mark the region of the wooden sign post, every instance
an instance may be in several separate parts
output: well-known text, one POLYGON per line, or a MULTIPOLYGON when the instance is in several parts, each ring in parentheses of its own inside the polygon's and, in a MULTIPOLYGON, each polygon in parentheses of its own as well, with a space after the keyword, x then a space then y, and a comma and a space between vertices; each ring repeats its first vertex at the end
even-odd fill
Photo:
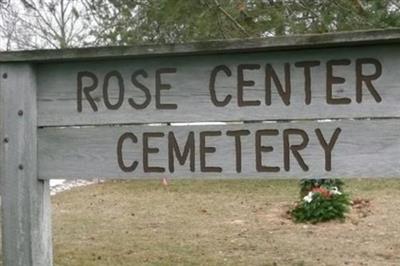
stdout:
POLYGON ((1 116, 0 139, 2 143, 2 150, 0 154, 1 166, 0 171, 1 179, 2 235, 3 265, 52 265, 50 197, 48 180, 39 180, 37 172, 37 128, 36 81, 34 69, 30 64, 22 63, 0 64, 0 112, 1 116))
POLYGON ((177 45, 76 49, 56 51, 11 52, 0 54, 0 112, 2 224, 3 234, 2 240, 4 265, 52 265, 50 206, 48 179, 55 178, 68 179, 83 178, 122 179, 157 178, 167 176, 175 178, 300 178, 323 177, 340 178, 365 177, 400 178, 400 74, 400 31, 363 32, 285 37, 257 40, 218 42, 177 45))

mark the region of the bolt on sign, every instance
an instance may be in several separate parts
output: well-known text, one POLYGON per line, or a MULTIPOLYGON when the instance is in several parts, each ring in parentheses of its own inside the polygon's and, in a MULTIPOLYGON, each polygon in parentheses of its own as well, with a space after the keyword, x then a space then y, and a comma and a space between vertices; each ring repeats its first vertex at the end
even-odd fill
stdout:
POLYGON ((168 176, 175 178, 245 178, 376 177, 394 178, 400 176, 400 74, 400 31, 379 31, 284 37, 256 40, 198 43, 178 45, 77 49, 56 51, 12 52, 0 54, 1 162, 1 190, 3 201, 3 252, 5 265, 52 265, 48 180, 55 178, 147 179, 168 176))

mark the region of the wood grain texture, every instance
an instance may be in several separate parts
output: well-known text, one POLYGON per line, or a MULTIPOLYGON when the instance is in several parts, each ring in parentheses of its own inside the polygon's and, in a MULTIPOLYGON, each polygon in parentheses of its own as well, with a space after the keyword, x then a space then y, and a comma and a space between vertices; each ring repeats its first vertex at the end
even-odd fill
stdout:
MULTIPOLYGON (((399 51, 400 46, 372 46, 370 47, 326 49, 243 54, 157 58, 146 58, 130 60, 66 63, 57 63, 38 65, 38 122, 40 126, 56 126, 166 122, 227 121, 293 119, 317 119, 367 117, 400 117, 400 77, 397 70, 400 63, 399 51), (365 81, 362 85, 362 102, 356 102, 356 60, 362 58, 374 58, 382 64, 382 74, 371 83, 383 101, 378 102, 367 88, 365 81), (114 111, 106 108, 103 90, 104 78, 109 71, 117 71, 122 75, 125 91, 122 105, 114 111), (265 73, 267 64, 271 64, 284 87, 284 63, 290 63, 290 80, 291 90, 290 105, 286 105, 279 94, 273 82, 271 90, 271 105, 266 105, 265 73), (94 111, 87 100, 83 99, 81 113, 77 108, 77 73, 81 71, 90 71, 98 77, 98 86, 90 93, 99 111, 94 111), (333 67, 333 76, 345 78, 344 84, 332 84, 332 97, 336 99, 341 98, 349 98, 351 104, 327 104, 327 61, 348 59, 349 65, 337 65, 333 67), (161 83, 171 85, 170 90, 161 90, 161 102, 178 104, 176 110, 157 109, 155 98, 156 71, 161 68, 176 68, 176 73, 161 74, 161 83), (238 64, 258 64, 260 69, 243 71, 244 80, 254 81, 254 86, 243 87, 243 101, 259 101, 259 106, 238 106, 238 64), (217 73, 215 85, 216 96, 220 102, 229 94, 232 98, 230 103, 222 107, 215 106, 211 100, 209 87, 212 70, 219 65, 225 65, 231 72, 230 78, 223 72, 217 73), (146 102, 145 93, 132 84, 130 75, 139 70, 146 70, 147 77, 140 75, 136 79, 149 89, 151 100, 146 109, 135 109, 129 103, 129 97, 139 104, 146 102), (296 67, 294 63, 319 60, 320 65, 311 68, 311 103, 306 105, 305 80, 304 68, 296 67)), ((108 88, 109 102, 114 105, 118 102, 119 89, 115 77, 110 80, 108 88)), ((364 75, 373 75, 376 71, 376 66, 369 64, 364 64, 362 71, 364 75)), ((91 86, 91 79, 83 79, 83 86, 91 86)))
MULTIPOLYGON (((169 176, 176 178, 199 178, 203 179, 222 178, 296 178, 329 177, 351 178, 366 177, 400 177, 400 140, 399 135, 400 119, 385 119, 383 120, 355 120, 324 122, 308 121, 277 123, 252 123, 231 125, 189 126, 141 126, 66 128, 45 128, 39 130, 39 178, 45 179, 56 178, 72 179, 78 177, 84 179, 98 177, 108 179, 147 179, 169 176), (284 169, 283 133, 285 129, 301 129, 310 137, 307 146, 299 152, 309 169, 307 172, 302 169, 292 153, 290 153, 290 171, 284 169), (195 144, 195 172, 190 171, 189 160, 181 166, 174 156, 174 173, 169 172, 168 153, 168 134, 171 130, 174 134, 182 152, 190 131, 193 131, 195 144), (261 145, 273 147, 273 151, 262 153, 262 165, 280 167, 280 172, 260 172, 256 171, 255 131, 265 129, 278 129, 278 136, 262 136, 261 145), (202 172, 200 166, 200 131, 221 131, 221 136, 206 137, 205 146, 216 147, 216 153, 206 153, 206 165, 222 167, 222 173, 202 172), (165 137, 152 137, 148 139, 148 147, 159 149, 159 153, 149 153, 149 165, 166 168, 164 173, 143 173, 143 132, 161 132, 165 137), (319 128, 328 143, 336 128, 341 128, 340 133, 332 151, 332 171, 325 171, 325 154, 314 130, 319 128), (133 172, 125 172, 119 167, 117 157, 117 141, 126 132, 132 132, 137 138, 137 144, 128 138, 123 141, 122 152, 124 164, 129 165, 135 160, 139 163, 133 172), (237 174, 236 165, 236 149, 234 137, 225 135, 228 130, 249 130, 250 135, 241 137, 242 157, 242 172, 237 174)), ((296 145, 301 144, 302 138, 298 135, 290 135, 290 144, 296 145)))
POLYGON ((360 46, 380 44, 391 44, 400 42, 400 30, 396 29, 387 29, 383 30, 376 30, 312 34, 273 37, 256 39, 236 40, 224 40, 188 43, 183 44, 145 45, 117 47, 104 47, 52 50, 43 50, 8 52, 4 52, 0 53, 0 62, 36 62, 73 61, 125 58, 152 57, 160 57, 174 55, 218 54, 226 53, 239 52, 243 53, 256 51, 293 50, 315 48, 340 47, 360 46))
POLYGON ((51 224, 49 182, 37 179, 37 134, 36 83, 34 69, 26 64, 1 64, 0 69, 0 137, 1 143, 0 158, 1 164, 0 169, 2 206, 2 236, 3 266, 52 265, 51 224))

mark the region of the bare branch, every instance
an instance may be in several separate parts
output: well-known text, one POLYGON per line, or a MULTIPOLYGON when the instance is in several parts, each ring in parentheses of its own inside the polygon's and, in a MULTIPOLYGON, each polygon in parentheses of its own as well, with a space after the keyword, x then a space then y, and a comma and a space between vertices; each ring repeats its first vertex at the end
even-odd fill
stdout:
POLYGON ((237 27, 240 31, 248 37, 251 35, 241 26, 241 24, 234 18, 223 8, 222 7, 218 1, 219 0, 214 0, 215 3, 218 9, 219 10, 237 27))

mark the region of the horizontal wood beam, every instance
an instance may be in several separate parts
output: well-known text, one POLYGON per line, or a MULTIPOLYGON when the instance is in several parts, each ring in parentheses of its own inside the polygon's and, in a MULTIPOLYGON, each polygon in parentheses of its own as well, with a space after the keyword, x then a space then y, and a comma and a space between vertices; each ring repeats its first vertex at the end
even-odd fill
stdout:
POLYGON ((180 57, 115 60, 101 62, 73 62, 41 64, 37 66, 38 84, 38 126, 62 126, 175 122, 186 122, 245 121, 345 118, 363 118, 367 117, 380 118, 400 117, 400 95, 399 91, 400 77, 397 70, 400 63, 399 46, 379 46, 335 48, 304 51, 282 51, 242 54, 208 55, 180 57))
POLYGON ((38 130, 39 158, 39 178, 43 179, 58 178, 73 179, 77 177, 87 179, 98 177, 106 179, 149 179, 170 176, 174 178, 199 178, 203 179, 222 178, 265 178, 269 179, 284 178, 302 178, 325 177, 349 178, 372 177, 400 177, 400 141, 399 135, 400 119, 391 120, 368 120, 323 122, 309 121, 278 123, 259 123, 231 125, 167 126, 141 126, 66 128, 46 128, 38 130))
POLYGON ((344 47, 394 43, 398 44, 400 41, 400 29, 390 29, 388 30, 356 31, 348 32, 286 36, 274 37, 259 39, 231 40, 225 40, 198 42, 183 44, 148 45, 113 47, 80 48, 72 49, 5 52, 0 53, 0 62, 34 62, 41 63, 53 61, 72 61, 95 60, 146 57, 158 57, 176 55, 223 54, 221 53, 247 52, 285 50, 293 50, 315 48, 344 47))

